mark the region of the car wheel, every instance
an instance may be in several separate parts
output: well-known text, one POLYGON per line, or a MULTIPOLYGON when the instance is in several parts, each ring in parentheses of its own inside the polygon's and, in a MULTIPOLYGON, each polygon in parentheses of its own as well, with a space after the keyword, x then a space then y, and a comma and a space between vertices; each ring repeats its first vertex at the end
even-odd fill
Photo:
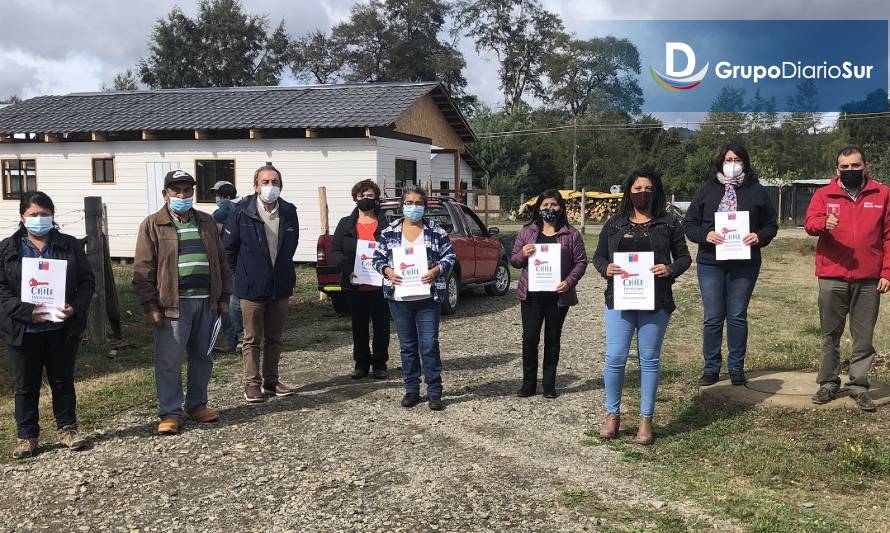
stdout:
POLYGON ((504 262, 500 262, 497 268, 494 283, 489 285, 485 286, 486 293, 491 296, 502 296, 506 294, 509 289, 511 280, 511 274, 509 266, 504 262))
POLYGON ((453 269, 446 278, 446 296, 445 301, 442 302, 442 314, 447 315, 453 314, 456 310, 459 301, 460 285, 457 275, 453 269))
POLYGON ((351 314, 351 308, 349 298, 345 294, 339 293, 329 293, 328 295, 334 310, 339 316, 347 316, 351 314))

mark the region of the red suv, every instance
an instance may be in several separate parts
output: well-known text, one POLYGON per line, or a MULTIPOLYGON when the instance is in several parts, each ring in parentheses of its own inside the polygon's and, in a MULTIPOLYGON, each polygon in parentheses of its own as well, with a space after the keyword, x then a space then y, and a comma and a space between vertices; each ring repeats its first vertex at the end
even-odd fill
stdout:
MULTIPOLYGON (((425 217, 435 222, 448 232, 457 257, 457 264, 447 278, 447 299, 442 304, 442 314, 453 314, 457 308, 461 289, 472 287, 483 287, 488 295, 501 296, 508 292, 511 276, 506 249, 497 237, 499 231, 497 227, 486 227, 477 215, 467 206, 448 198, 436 198, 428 199, 425 217)), ((319 290, 327 294, 330 298, 336 311, 341 314, 348 314, 348 302, 340 287, 341 272, 330 260, 331 234, 319 235, 317 246, 317 263, 316 268, 319 290)), ((381 210, 387 224, 401 215, 400 199, 382 199, 381 210)))

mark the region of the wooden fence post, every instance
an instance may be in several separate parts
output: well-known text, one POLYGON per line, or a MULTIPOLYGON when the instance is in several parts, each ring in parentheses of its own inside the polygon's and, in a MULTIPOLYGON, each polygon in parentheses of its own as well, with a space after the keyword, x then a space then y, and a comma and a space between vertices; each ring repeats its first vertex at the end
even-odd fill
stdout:
POLYGON ((580 203, 581 219, 581 226, 580 230, 581 234, 586 234, 586 203, 587 199, 586 194, 586 188, 582 188, 581 194, 582 194, 580 203))
POLYGON ((89 340, 93 346, 104 346, 107 342, 107 335, 106 326, 107 322, 105 292, 105 252, 102 232, 103 206, 101 197, 92 196, 84 198, 85 224, 87 239, 87 257, 96 281, 96 289, 92 300, 88 317, 89 340))
MULTIPOLYGON (((325 186, 320 186, 318 189, 320 213, 320 233, 323 235, 327 235, 330 233, 329 228, 329 213, 325 186)), ((327 300, 327 294, 322 291, 319 291, 319 301, 322 302, 327 300)))
POLYGON ((486 174, 485 179, 485 188, 484 211, 484 221, 487 229, 489 221, 489 205, 490 185, 489 176, 490 175, 486 174))

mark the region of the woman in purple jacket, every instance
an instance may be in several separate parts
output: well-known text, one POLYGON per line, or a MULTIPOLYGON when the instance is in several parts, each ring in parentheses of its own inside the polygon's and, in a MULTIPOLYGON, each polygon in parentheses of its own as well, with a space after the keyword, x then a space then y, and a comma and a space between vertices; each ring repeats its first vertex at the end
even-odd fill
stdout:
POLYGON ((518 283, 517 296, 521 301, 521 312, 523 331, 522 341, 523 383, 517 395, 521 397, 530 397, 536 393, 539 342, 542 325, 544 325, 544 347, 542 384, 544 397, 553 399, 558 396, 555 385, 562 327, 569 308, 578 303, 575 287, 585 272, 587 265, 586 251, 579 231, 568 223, 565 202, 559 191, 550 189, 539 195, 532 211, 532 219, 520 232, 513 247, 510 262, 514 267, 523 269, 518 283), (561 260, 561 281, 554 292, 528 291, 528 262, 535 252, 535 244, 554 244, 560 246, 561 260))

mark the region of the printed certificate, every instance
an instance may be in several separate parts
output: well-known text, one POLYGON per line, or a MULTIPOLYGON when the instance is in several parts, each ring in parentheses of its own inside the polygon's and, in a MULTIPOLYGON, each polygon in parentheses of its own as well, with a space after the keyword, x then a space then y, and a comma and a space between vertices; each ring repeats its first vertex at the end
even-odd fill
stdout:
POLYGON ((655 278, 651 270, 654 265, 654 252, 616 252, 612 261, 621 268, 622 272, 613 276, 613 308, 619 310, 654 310, 655 278))

